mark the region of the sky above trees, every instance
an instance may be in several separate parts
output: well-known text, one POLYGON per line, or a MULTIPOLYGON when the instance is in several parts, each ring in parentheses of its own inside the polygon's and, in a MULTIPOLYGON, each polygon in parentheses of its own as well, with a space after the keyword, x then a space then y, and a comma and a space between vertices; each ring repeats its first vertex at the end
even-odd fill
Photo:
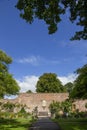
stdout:
POLYGON ((56 73, 63 83, 68 81, 72 81, 75 77, 74 78, 73 72, 87 63, 87 41, 82 40, 80 41, 74 41, 72 42, 69 40, 74 33, 76 29, 81 29, 75 25, 72 25, 68 20, 68 12, 65 17, 64 15, 63 18, 64 20, 59 25, 58 31, 55 34, 51 35, 48 34, 47 26, 46 25, 43 21, 39 20, 38 22, 37 18, 34 23, 31 25, 27 23, 22 19, 20 18, 19 13, 19 12, 15 7, 17 0, 9 1, 4 0, 0 0, 0 49, 4 51, 13 58, 13 62, 9 67, 10 71, 14 76, 18 82, 21 87, 21 91, 24 91, 28 89, 34 90, 34 87, 37 81, 39 76, 46 72, 56 73))

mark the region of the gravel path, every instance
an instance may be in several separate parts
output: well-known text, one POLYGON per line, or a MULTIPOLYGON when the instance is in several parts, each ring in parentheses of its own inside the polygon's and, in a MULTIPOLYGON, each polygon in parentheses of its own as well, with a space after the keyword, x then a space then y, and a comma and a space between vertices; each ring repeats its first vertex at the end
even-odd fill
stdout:
POLYGON ((31 128, 29 129, 32 130, 60 130, 59 126, 51 120, 48 118, 41 118, 43 119, 39 119, 34 123, 33 123, 31 128))

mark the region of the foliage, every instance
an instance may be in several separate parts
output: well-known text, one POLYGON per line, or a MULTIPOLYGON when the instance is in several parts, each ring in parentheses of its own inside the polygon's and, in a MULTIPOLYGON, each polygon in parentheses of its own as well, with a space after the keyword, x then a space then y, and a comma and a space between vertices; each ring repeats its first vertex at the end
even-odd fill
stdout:
POLYGON ((63 112, 67 113, 65 112, 71 113, 72 109, 72 101, 68 99, 66 100, 65 101, 61 103, 62 109, 63 107, 63 112))
POLYGON ((20 113, 26 114, 25 108, 23 106, 20 111, 20 113))
POLYGON ((20 16, 24 19, 29 23, 31 24, 34 20, 36 18, 41 19, 39 20, 44 20, 48 26, 49 34, 55 33, 56 32, 58 28, 58 24, 60 23, 62 19, 62 15, 66 14, 68 9, 69 15, 69 19, 72 23, 75 22, 77 26, 78 25, 82 27, 81 30, 82 28, 82 30, 75 33, 74 38, 73 36, 71 40, 78 40, 82 39, 86 40, 87 38, 87 15, 86 11, 87 7, 87 1, 85 0, 18 0, 17 5, 16 3, 16 8, 20 10, 21 11, 20 16))
POLYGON ((76 74, 77 72, 78 76, 74 83, 74 87, 70 95, 70 98, 73 98, 80 99, 78 98, 87 99, 87 64, 85 65, 81 68, 77 69, 76 74))
POLYGON ((31 116, 28 118, 22 118, 14 119, 10 119, 0 118, 0 130, 25 130, 29 129, 29 126, 30 128, 33 121, 34 123, 34 121, 31 117, 31 116))
POLYGON ((87 108, 87 102, 85 105, 85 108, 87 108))
POLYGON ((17 105, 8 101, 9 102, 0 102, 0 109, 1 113, 2 111, 7 112, 14 112, 14 108, 18 106, 17 105))
POLYGON ((25 93, 33 93, 31 92, 33 91, 29 90, 25 93))
POLYGON ((56 102, 54 101, 50 104, 49 109, 52 115, 53 114, 57 114, 61 109, 61 103, 60 102, 56 102))
POLYGON ((0 106, 1 104, 0 109, 0 117, 7 118, 19 118, 17 117, 25 118, 23 117, 28 118, 30 115, 30 113, 26 111, 27 107, 26 105, 18 104, 20 103, 15 104, 11 102, 0 102, 0 106))
POLYGON ((69 82, 68 83, 64 85, 64 87, 69 94, 72 90, 73 88, 73 83, 69 82))
POLYGON ((72 101, 70 100, 66 100, 63 102, 59 102, 53 101, 50 105, 49 107, 51 114, 55 114, 56 117, 59 117, 60 115, 60 111, 62 111, 63 112, 61 116, 66 116, 67 112, 69 115, 72 111, 72 101))
POLYGON ((4 109, 9 112, 12 112, 14 110, 15 104, 8 102, 6 103, 4 103, 2 107, 4 109))
POLYGON ((7 55, 6 53, 1 50, 0 51, 0 96, 1 98, 5 96, 3 95, 9 95, 13 94, 14 95, 18 93, 19 91, 19 87, 17 83, 11 74, 8 72, 9 68, 9 64, 13 63, 12 62, 12 58, 7 55))
POLYGON ((58 123, 58 124, 61 128, 63 130, 86 130, 87 128, 87 118, 80 118, 78 119, 74 118, 69 118, 65 119, 63 118, 59 118, 61 119, 57 119, 53 120, 57 123, 58 123))
POLYGON ((50 92, 55 93, 60 92, 64 92, 64 89, 59 79, 58 79, 56 74, 52 73, 45 73, 41 76, 40 76, 38 81, 36 85, 36 92, 41 92, 44 93, 42 92, 48 93, 52 93, 50 92))

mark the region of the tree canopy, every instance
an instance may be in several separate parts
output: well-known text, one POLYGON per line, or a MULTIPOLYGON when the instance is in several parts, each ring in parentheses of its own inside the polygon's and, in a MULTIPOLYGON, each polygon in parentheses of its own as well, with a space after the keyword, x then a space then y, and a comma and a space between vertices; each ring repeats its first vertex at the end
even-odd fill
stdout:
POLYGON ((69 19, 72 23, 74 22, 77 24, 75 25, 81 26, 81 30, 76 32, 74 36, 70 39, 73 40, 78 40, 82 39, 86 40, 87 38, 87 1, 85 0, 18 0, 17 5, 16 3, 16 8, 20 10, 21 11, 20 16, 24 19, 29 23, 31 24, 34 20, 36 18, 41 19, 39 20, 44 20, 48 26, 49 34, 55 33, 58 29, 59 25, 57 25, 61 22, 62 18, 62 15, 66 14, 68 9, 69 15, 69 19))
POLYGON ((75 81, 74 83, 74 87, 70 95, 71 98, 75 98, 80 99, 78 98, 87 99, 87 64, 85 65, 81 68, 77 69, 76 74, 77 72, 78 76, 75 81))
POLYGON ((62 85, 60 80, 58 79, 56 74, 54 73, 45 73, 41 76, 40 76, 36 86, 36 92, 47 93, 51 93, 64 92, 64 89, 62 85))
POLYGON ((73 88, 73 83, 69 82, 65 84, 64 87, 69 94, 72 90, 73 88))
POLYGON ((9 95, 13 94, 14 95, 18 93, 19 91, 19 87, 17 83, 13 77, 9 72, 8 70, 10 69, 8 67, 10 66, 8 65, 12 63, 12 58, 7 55, 6 53, 1 50, 0 51, 0 98, 4 97, 4 95, 9 95))
POLYGON ((32 90, 28 90, 28 91, 25 92, 27 93, 33 93, 32 90))

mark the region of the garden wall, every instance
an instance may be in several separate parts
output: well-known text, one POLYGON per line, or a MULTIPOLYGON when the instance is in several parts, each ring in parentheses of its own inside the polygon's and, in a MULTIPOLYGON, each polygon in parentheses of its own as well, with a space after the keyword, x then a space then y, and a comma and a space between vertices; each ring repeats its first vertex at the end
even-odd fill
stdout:
MULTIPOLYGON (((24 105, 26 105, 26 111, 28 112, 32 112, 35 108, 36 107, 37 107, 39 112, 45 112, 45 111, 49 113, 49 107, 50 103, 54 100, 55 101, 61 102, 66 100, 67 99, 68 99, 69 94, 67 93, 28 93, 30 94, 26 93, 23 93, 19 94, 17 98, 13 99, 8 99, 0 100, 5 103, 9 101, 10 102, 17 104, 18 103, 24 105)), ((87 104, 87 100, 75 100, 74 105, 75 103, 76 109, 78 109, 80 111, 86 111, 87 109, 85 107, 86 102, 87 104)))

